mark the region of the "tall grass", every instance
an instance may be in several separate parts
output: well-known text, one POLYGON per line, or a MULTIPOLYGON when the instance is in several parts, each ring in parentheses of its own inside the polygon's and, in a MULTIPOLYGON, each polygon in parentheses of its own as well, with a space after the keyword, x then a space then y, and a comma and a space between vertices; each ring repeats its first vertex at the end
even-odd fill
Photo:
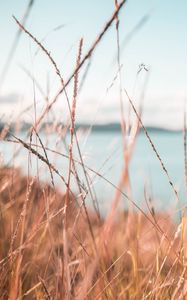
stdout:
MULTIPOLYGON (((149 209, 147 213, 133 200, 129 172, 129 166, 133 153, 140 126, 142 127, 148 140, 173 191, 178 201, 178 194, 162 159, 142 121, 141 110, 137 109, 126 91, 122 87, 121 75, 120 48, 119 13, 126 1, 115 1, 115 10, 85 55, 82 54, 83 39, 80 40, 75 68, 66 82, 57 64, 50 53, 35 36, 26 29, 23 22, 21 23, 14 17, 19 29, 31 38, 48 58, 60 80, 60 89, 52 100, 45 96, 39 84, 35 85, 46 98, 46 106, 42 114, 37 119, 35 114, 35 122, 28 131, 25 140, 19 137, 19 133, 11 133, 9 123, 1 133, 1 139, 17 144, 28 151, 28 175, 23 175, 21 170, 12 166, 1 166, 0 171, 0 299, 95 299, 187 299, 187 286, 186 217, 185 212, 181 212, 181 218, 176 224, 169 213, 156 213, 151 201, 146 201, 149 209), (119 77, 119 89, 121 124, 124 164, 118 186, 111 182, 100 172, 89 167, 84 161, 76 128, 76 114, 77 98, 82 81, 79 85, 79 72, 86 61, 90 60, 98 45, 111 26, 116 21, 117 56, 118 74, 114 80, 119 77), (65 142, 66 153, 59 152, 57 148, 51 149, 43 142, 39 130, 45 117, 52 109, 58 98, 63 92, 69 108, 69 119, 63 132, 61 127, 52 124, 52 131, 65 136, 69 133, 69 142, 65 142), (110 210, 106 218, 102 218, 99 211, 98 200, 95 194, 89 172, 103 180, 115 189, 115 193, 110 210), (51 180, 51 184, 40 181, 39 176, 31 176, 29 166, 34 158, 47 166, 51 180), (68 161, 67 176, 51 162, 49 156, 50 152, 63 156, 68 161), (123 97, 127 97, 131 108, 136 117, 135 123, 131 126, 124 117, 123 97), (121 198, 125 199, 129 205, 126 211, 117 210, 121 198), (64 188, 64 192, 55 187, 55 175, 59 177, 64 188), (67 86, 74 80, 73 91, 73 100, 68 96, 67 86), (88 198, 92 200, 94 209, 88 208, 86 202, 88 198), (81 179, 79 173, 80 167, 85 180, 85 185, 81 179), (77 193, 73 192, 75 184, 77 188, 77 193), (131 142, 126 141, 130 134, 131 142), (77 152, 77 158, 74 154, 75 148, 77 152), (33 143, 33 135, 36 139, 33 143)), ((186 124, 184 127, 185 173, 186 171, 186 124)), ((29 77, 35 82, 29 71, 25 70, 29 77)), ((49 130, 50 124, 45 124, 45 129, 49 130)), ((55 118, 55 109, 52 114, 55 118)))

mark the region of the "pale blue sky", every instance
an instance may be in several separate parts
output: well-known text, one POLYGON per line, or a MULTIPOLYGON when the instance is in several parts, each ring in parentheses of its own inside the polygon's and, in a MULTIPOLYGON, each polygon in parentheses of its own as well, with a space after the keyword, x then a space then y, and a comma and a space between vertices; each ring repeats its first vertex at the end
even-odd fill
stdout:
MULTIPOLYGON (((138 23, 145 14, 150 13, 150 18, 133 36, 125 48, 121 50, 122 76, 123 87, 127 88, 129 94, 134 96, 134 102, 138 101, 138 97, 142 84, 144 74, 140 74, 135 91, 133 89, 139 64, 143 63, 150 68, 150 76, 146 94, 145 109, 145 121, 149 123, 158 124, 165 126, 181 125, 181 119, 184 99, 187 98, 187 2, 183 0, 175 1, 163 0, 129 0, 120 13, 120 38, 121 44, 131 31, 138 23)), ((114 0, 100 0, 88 1, 84 0, 74 1, 56 0, 52 1, 40 0, 35 0, 35 2, 26 25, 30 32, 41 41, 45 36, 44 44, 51 53, 61 69, 63 75, 66 79, 75 65, 79 39, 84 37, 84 54, 111 15, 114 9, 114 0), (54 31, 53 29, 60 25, 64 25, 61 29, 54 31)), ((113 62, 116 52, 116 34, 114 25, 106 35, 96 50, 87 80, 79 98, 78 117, 82 120, 95 118, 99 121, 112 120, 118 120, 119 114, 118 84, 116 83, 106 96, 106 91, 117 71, 117 65, 113 62)), ((32 82, 19 66, 21 65, 28 69, 36 78, 45 91, 47 74, 49 75, 51 96, 58 90, 59 82, 53 69, 44 54, 40 51, 35 55, 37 47, 28 37, 22 34, 7 76, 0 89, 1 111, 16 114, 17 111, 33 101, 33 86, 32 82), (15 101, 11 103, 10 94, 15 94, 15 101)), ((18 28, 11 16, 15 15, 20 21, 28 2, 24 0, 7 0, 0 2, 0 35, 1 39, 0 72, 1 73, 10 48, 18 28)), ((38 111, 45 105, 40 94, 36 92, 38 111)), ((59 108, 63 110, 63 102, 59 100, 56 111, 59 115, 59 108)), ((32 119, 32 112, 26 116, 32 119)), ((68 92, 71 96, 71 85, 68 92)))

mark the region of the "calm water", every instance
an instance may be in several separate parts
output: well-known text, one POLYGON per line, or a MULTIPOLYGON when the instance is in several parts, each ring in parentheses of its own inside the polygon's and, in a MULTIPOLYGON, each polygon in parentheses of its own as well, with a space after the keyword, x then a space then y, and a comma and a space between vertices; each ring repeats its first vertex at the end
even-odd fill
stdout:
MULTIPOLYGON (((146 209, 145 193, 154 200, 153 203, 157 209, 171 209, 182 206, 186 204, 184 181, 184 163, 183 140, 182 133, 175 132, 155 131, 150 131, 150 135, 170 175, 171 179, 180 195, 180 203, 177 203, 174 193, 172 190, 156 156, 143 132, 140 133, 136 143, 135 150, 130 165, 130 175, 133 199, 137 204, 146 209)), ((121 135, 117 132, 106 132, 93 132, 89 135, 79 133, 79 139, 81 150, 85 164, 97 171, 113 183, 113 184, 118 185, 123 166, 122 150, 121 143, 121 135)), ((33 175, 38 175, 43 180, 50 180, 49 170, 40 162, 34 157, 30 160, 28 155, 28 151, 24 149, 14 156, 19 147, 15 144, 7 142, 0 142, 0 149, 3 162, 21 166, 24 172, 27 173, 28 165, 33 175)), ((89 172, 89 176, 98 199, 102 211, 105 212, 109 207, 115 192, 114 188, 92 172, 89 172)), ((48 152, 49 161, 53 163, 63 176, 67 176, 68 163, 67 159, 57 154, 48 152)), ((52 149, 56 149, 62 153, 66 153, 63 143, 57 136, 53 135, 48 136, 41 134, 42 142, 52 149)), ((63 182, 55 175, 55 184, 64 190, 63 182)), ((79 166, 79 175, 83 184, 86 186, 86 182, 83 172, 79 166)), ((126 199, 122 198, 122 205, 126 205, 126 199)), ((19 136, 24 139, 25 134, 20 133, 19 136)), ((75 148, 75 157, 79 157, 75 148)), ((43 150, 39 151, 43 154, 43 150)))

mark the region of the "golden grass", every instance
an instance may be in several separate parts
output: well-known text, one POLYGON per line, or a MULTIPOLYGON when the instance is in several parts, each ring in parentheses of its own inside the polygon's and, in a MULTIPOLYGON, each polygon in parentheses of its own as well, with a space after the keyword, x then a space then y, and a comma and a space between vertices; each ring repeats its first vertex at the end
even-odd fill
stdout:
MULTIPOLYGON (((127 0, 115 1, 115 10, 86 53, 82 52, 83 40, 80 41, 75 69, 65 82, 60 69, 51 54, 34 35, 29 32, 22 23, 13 17, 19 27, 19 32, 23 31, 42 51, 52 65, 60 81, 60 88, 52 100, 44 97, 47 102, 43 112, 36 119, 36 107, 34 103, 35 121, 27 135, 30 139, 30 144, 10 133, 8 125, 1 133, 1 139, 5 139, 8 132, 15 139, 11 142, 16 142, 25 148, 38 159, 48 166, 50 173, 52 185, 41 183, 38 178, 23 175, 19 169, 1 166, 0 171, 0 299, 68 299, 87 300, 104 299, 158 299, 187 299, 187 284, 186 219, 185 214, 181 215, 179 224, 175 223, 170 215, 163 213, 155 213, 154 209, 150 209, 150 213, 145 213, 131 198, 131 184, 129 174, 129 165, 133 152, 140 124, 146 136, 175 195, 178 200, 178 194, 166 168, 141 119, 142 106, 139 112, 124 88, 124 94, 136 119, 135 123, 130 126, 124 116, 120 58, 119 13, 127 0), (120 91, 121 128, 123 141, 123 148, 124 164, 118 187, 97 172, 89 168, 84 163, 75 128, 76 118, 76 105, 79 88, 79 72, 84 64, 91 59, 94 52, 111 25, 116 22, 117 57, 120 91), (69 162, 67 183, 60 170, 51 164, 48 158, 48 149, 43 143, 39 135, 39 127, 62 93, 64 93, 68 105, 70 122, 65 127, 70 133, 70 143, 66 145, 68 155, 55 152, 67 158, 69 162), (100 219, 96 204, 94 213, 88 209, 85 202, 87 195, 95 203, 88 170, 114 187, 116 191, 109 214, 105 219, 100 219), (66 188, 65 194, 54 188, 53 172, 59 176, 66 188), (122 195, 130 201, 129 210, 124 212, 117 210, 122 195), (77 163, 81 167, 85 177, 86 189, 81 183, 77 169, 77 163), (67 87, 74 78, 73 100, 69 99, 67 87), (78 187, 79 196, 72 194, 72 176, 78 187), (32 144, 32 135, 36 135, 37 145, 32 144), (78 153, 78 159, 74 158, 74 145, 78 153), (125 142, 129 134, 132 139, 130 143, 125 142), (122 191, 125 187, 127 195, 122 191), (43 156, 38 150, 43 150, 43 156)), ((186 134, 184 135, 184 147, 186 151, 186 134)), ((30 73, 26 71, 33 81, 35 80, 30 73)), ((36 82, 36 87, 40 90, 40 85, 36 82)), ((185 153, 185 167, 186 165, 186 152, 185 153)))
MULTIPOLYGON (((184 299, 187 291, 186 270, 186 240, 184 236, 185 226, 185 217, 179 227, 173 223, 167 214, 157 214, 149 217, 162 229, 162 233, 148 221, 146 217, 136 213, 121 212, 110 230, 109 239, 106 230, 107 220, 99 220, 94 213, 88 212, 94 236, 96 247, 96 251, 89 231, 86 215, 77 202, 75 198, 71 197, 67 211, 68 266, 70 277, 69 296, 73 299, 184 299)), ((2 167, 0 171, 0 205, 1 209, 0 230, 0 299, 67 299, 68 292, 64 266, 63 221, 65 205, 65 195, 45 184, 41 184, 32 178, 22 176, 19 169, 2 167)))

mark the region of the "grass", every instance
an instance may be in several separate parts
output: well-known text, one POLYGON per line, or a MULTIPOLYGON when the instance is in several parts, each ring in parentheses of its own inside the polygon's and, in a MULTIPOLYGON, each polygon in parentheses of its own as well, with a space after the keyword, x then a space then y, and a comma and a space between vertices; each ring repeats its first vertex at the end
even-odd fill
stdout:
MULTIPOLYGON (((14 17, 19 29, 19 35, 23 32, 39 47, 52 65, 60 82, 60 89, 52 100, 47 97, 46 106, 40 117, 36 117, 36 103, 34 98, 35 117, 34 123, 28 132, 24 140, 18 137, 19 133, 10 132, 8 124, 1 133, 1 139, 17 144, 28 151, 28 176, 22 174, 22 170, 13 166, 7 166, 1 165, 0 170, 0 299, 81 299, 158 299, 187 299, 187 287, 186 216, 184 211, 180 211, 181 215, 179 222, 174 222, 172 216, 166 213, 157 212, 149 200, 147 213, 132 198, 132 188, 129 173, 129 164, 133 153, 140 126, 144 130, 147 140, 160 164, 161 170, 165 175, 177 201, 179 197, 168 171, 141 118, 142 105, 138 111, 126 90, 122 90, 120 51, 120 22, 118 14, 126 1, 115 1, 115 10, 87 52, 83 54, 84 39, 80 40, 75 68, 73 72, 66 81, 51 54, 25 26, 14 17), (85 164, 76 130, 76 109, 79 90, 79 73, 85 62, 89 61, 101 40, 114 22, 116 26, 117 54, 118 73, 113 81, 119 80, 119 93, 121 112, 121 130, 122 134, 124 163, 118 186, 111 182, 100 173, 85 164), (65 143, 66 153, 59 152, 57 147, 52 150, 42 140, 39 129, 43 121, 63 92, 64 92, 69 111, 69 121, 64 127, 63 134, 61 128, 53 127, 55 133, 59 132, 64 137, 69 134, 69 140, 62 139, 65 143), (115 194, 108 214, 104 219, 99 215, 98 200, 95 196, 88 170, 115 188, 115 194), (47 167, 50 175, 51 184, 40 181, 39 176, 30 176, 30 166, 35 158, 47 167), (67 176, 50 161, 49 154, 52 151, 57 155, 63 155, 67 161, 67 176), (126 96, 131 110, 136 116, 135 124, 129 124, 124 116, 123 96, 126 96), (128 210, 119 212, 118 208, 122 197, 129 201, 128 210), (64 193, 55 186, 55 175, 59 177, 64 187, 64 193), (69 98, 67 87, 73 80, 73 100, 69 98), (85 204, 88 197, 93 203, 93 210, 85 204), (80 180, 79 168, 81 168, 85 181, 85 185, 80 180), (131 142, 127 144, 127 138, 130 134, 131 142), (74 184, 77 188, 77 193, 73 192, 74 184)), ((184 126, 184 159, 186 167, 186 126, 184 126)), ((31 74, 27 71, 29 77, 35 81, 31 74)), ((36 82, 35 86, 41 88, 36 82)), ((148 71, 143 64, 146 73, 148 71)))
POLYGON ((109 226, 107 219, 98 219, 97 215, 89 210, 88 214, 94 237, 94 243, 88 227, 87 215, 72 196, 69 200, 66 212, 67 221, 66 228, 66 236, 68 243, 67 250, 69 278, 69 284, 65 273, 64 254, 63 219, 65 215, 65 209, 66 195, 62 195, 58 190, 54 190, 51 186, 39 184, 36 179, 23 177, 19 169, 3 167, 1 171, 0 180, 1 189, 0 198, 1 202, 0 237, 0 266, 1 270, 0 285, 0 291, 1 299, 66 299, 68 292, 71 299, 170 299, 180 299, 181 295, 186 294, 186 243, 184 235, 186 220, 185 216, 178 226, 172 222, 169 215, 160 213, 147 215, 155 225, 151 224, 147 218, 140 213, 121 212, 116 220, 109 226), (158 225, 162 232, 158 232, 158 225))

